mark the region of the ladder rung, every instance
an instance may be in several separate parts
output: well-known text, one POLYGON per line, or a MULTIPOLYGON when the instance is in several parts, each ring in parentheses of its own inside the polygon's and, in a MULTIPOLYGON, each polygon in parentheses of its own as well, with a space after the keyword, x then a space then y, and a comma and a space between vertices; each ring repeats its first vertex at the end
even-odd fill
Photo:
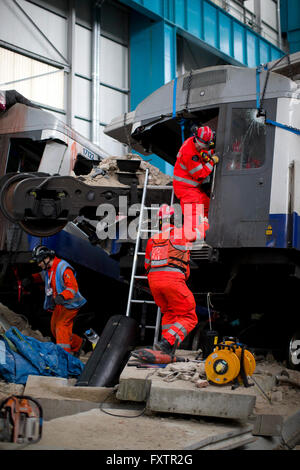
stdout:
POLYGON ((155 329, 155 326, 147 325, 139 325, 140 328, 153 329, 155 329))
POLYGON ((148 300, 144 300, 132 299, 131 302, 136 303, 144 303, 151 304, 155 304, 155 301, 148 300))
POLYGON ((143 255, 143 256, 147 253, 143 252, 137 252, 137 255, 143 255))
POLYGON ((159 233, 159 230, 144 229, 142 229, 139 231, 144 232, 159 233))
POLYGON ((135 274, 134 278, 139 279, 147 279, 147 276, 136 276, 135 274))
POLYGON ((147 189, 168 189, 173 190, 173 186, 172 185, 170 186, 163 186, 165 185, 159 186, 151 185, 147 185, 147 189))

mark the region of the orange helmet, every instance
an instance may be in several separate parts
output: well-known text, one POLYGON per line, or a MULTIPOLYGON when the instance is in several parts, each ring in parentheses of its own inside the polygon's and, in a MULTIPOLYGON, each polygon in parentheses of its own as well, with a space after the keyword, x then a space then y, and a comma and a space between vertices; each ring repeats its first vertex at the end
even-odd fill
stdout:
POLYGON ((214 139, 214 133, 210 127, 206 126, 202 127, 199 127, 196 131, 194 135, 195 135, 195 138, 196 142, 202 145, 204 144, 205 145, 209 146, 210 144, 214 139))

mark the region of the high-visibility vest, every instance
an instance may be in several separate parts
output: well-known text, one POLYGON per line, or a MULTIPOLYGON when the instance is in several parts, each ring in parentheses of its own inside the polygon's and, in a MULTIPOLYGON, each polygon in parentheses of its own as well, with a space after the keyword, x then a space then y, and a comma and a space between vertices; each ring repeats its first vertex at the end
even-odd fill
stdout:
POLYGON ((186 273, 190 258, 190 254, 186 244, 181 244, 184 242, 181 240, 172 240, 168 233, 162 233, 155 235, 152 239, 153 243, 152 248, 150 262, 150 271, 165 267, 164 271, 167 271, 169 267, 171 271, 175 270, 171 268, 177 268, 185 274, 186 273))
MULTIPOLYGON (((76 277, 76 273, 70 264, 63 260, 61 260, 57 266, 55 277, 55 282, 57 293, 58 295, 66 289, 63 278, 64 271, 68 268, 72 269, 76 277)), ((85 304, 87 300, 80 294, 79 290, 76 292, 69 288, 66 288, 74 293, 74 297, 71 299, 67 299, 63 302, 63 306, 68 309, 75 309, 79 308, 85 304)), ((48 271, 45 271, 45 294, 44 308, 45 310, 54 308, 55 304, 54 305, 53 295, 47 295, 47 290, 50 286, 51 278, 49 281, 48 271)))

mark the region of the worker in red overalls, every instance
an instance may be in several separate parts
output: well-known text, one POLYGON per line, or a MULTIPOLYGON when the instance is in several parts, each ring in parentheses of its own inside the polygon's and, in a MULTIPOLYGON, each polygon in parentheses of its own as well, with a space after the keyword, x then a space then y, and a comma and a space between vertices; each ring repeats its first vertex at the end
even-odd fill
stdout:
POLYGON ((201 188, 201 184, 211 173, 215 164, 219 162, 219 158, 211 148, 214 141, 214 134, 209 126, 198 127, 193 136, 188 138, 182 145, 178 152, 177 159, 174 169, 173 182, 174 193, 179 200, 184 216, 185 234, 190 241, 196 235, 198 240, 200 236, 199 232, 204 232, 199 226, 205 222, 208 226, 209 196, 201 188))
POLYGON ((74 269, 66 261, 56 257, 54 251, 43 245, 39 245, 32 250, 32 260, 35 261, 42 270, 39 274, 45 283, 45 294, 44 309, 52 311, 51 324, 51 332, 56 340, 56 344, 61 346, 64 350, 75 355, 79 352, 83 343, 83 339, 72 332, 73 322, 80 308, 86 303, 86 299, 80 294, 77 283, 74 269))
POLYGON ((160 232, 148 240, 145 255, 145 267, 147 274, 149 286, 155 302, 160 308, 162 316, 162 340, 151 348, 147 348, 132 352, 132 355, 144 362, 153 363, 168 363, 176 361, 175 352, 176 348, 197 325, 198 319, 195 310, 196 306, 194 296, 187 286, 186 281, 190 274, 189 260, 190 260, 189 243, 181 230, 174 227, 174 208, 164 205, 159 210, 160 232))

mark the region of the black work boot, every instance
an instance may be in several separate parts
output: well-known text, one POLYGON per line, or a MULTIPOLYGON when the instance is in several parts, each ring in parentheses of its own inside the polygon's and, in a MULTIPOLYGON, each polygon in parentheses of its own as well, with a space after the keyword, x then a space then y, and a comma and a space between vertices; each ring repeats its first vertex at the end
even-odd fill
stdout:
POLYGON ((173 352, 174 348, 174 346, 169 343, 165 338, 162 338, 159 342, 154 344, 154 350, 156 350, 161 351, 165 353, 170 354, 173 352))

